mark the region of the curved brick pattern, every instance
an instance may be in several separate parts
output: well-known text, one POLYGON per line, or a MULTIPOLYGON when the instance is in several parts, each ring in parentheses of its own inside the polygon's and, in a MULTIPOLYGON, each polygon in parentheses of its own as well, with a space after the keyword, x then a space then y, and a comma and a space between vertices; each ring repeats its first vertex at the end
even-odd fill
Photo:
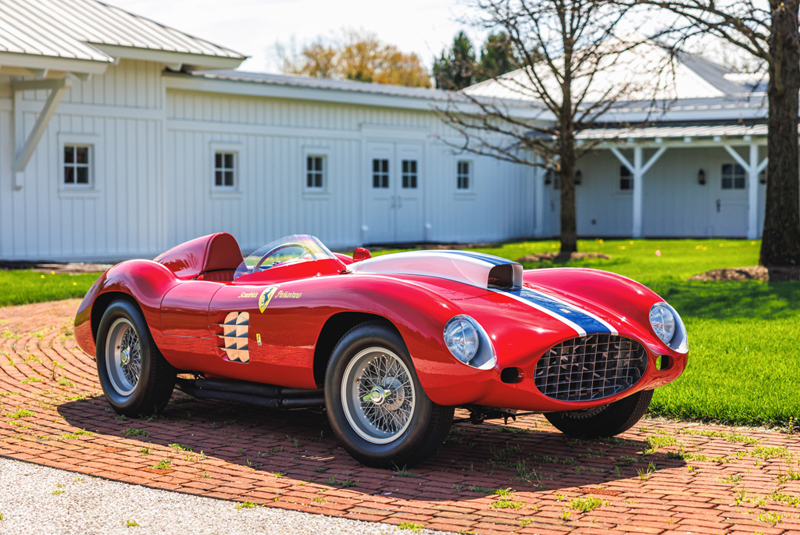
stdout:
POLYGON ((198 402, 177 392, 162 419, 122 421, 110 410, 100 391, 93 360, 75 346, 70 323, 78 302, 73 300, 0 309, 0 455, 106 478, 170 490, 317 513, 399 524, 409 522, 436 529, 485 533, 747 533, 800 533, 800 445, 796 435, 648 420, 615 440, 600 442, 572 441, 555 431, 540 416, 526 416, 508 425, 458 423, 438 457, 411 472, 368 469, 351 460, 332 436, 324 414, 311 411, 268 411, 222 402, 198 402), (588 495, 602 503, 593 510, 582 514, 578 509, 592 505, 588 495), (493 492, 497 489, 511 489, 505 498, 493 492))

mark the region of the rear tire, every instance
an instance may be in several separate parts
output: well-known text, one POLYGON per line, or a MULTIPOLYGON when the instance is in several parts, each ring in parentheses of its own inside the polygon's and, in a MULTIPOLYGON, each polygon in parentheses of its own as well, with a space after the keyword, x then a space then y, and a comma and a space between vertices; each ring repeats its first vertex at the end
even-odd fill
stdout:
POLYGON ((103 391, 112 408, 119 414, 132 417, 153 415, 162 412, 166 406, 173 392, 177 372, 163 357, 153 341, 148 327, 138 307, 128 300, 119 300, 111 303, 104 313, 99 325, 96 343, 96 359, 98 374, 103 391))
POLYGON ((333 430, 348 453, 364 465, 380 468, 412 466, 421 463, 434 455, 442 445, 452 424, 454 408, 435 404, 427 396, 421 386, 408 351, 401 337, 392 327, 381 322, 367 322, 354 327, 343 336, 334 349, 326 371, 325 396, 328 416, 333 430))
POLYGON ((629 429, 638 422, 647 411, 653 396, 653 390, 644 390, 613 403, 601 407, 579 411, 572 411, 545 413, 547 420, 555 427, 564 433, 572 437, 584 439, 607 438, 617 435, 629 429))

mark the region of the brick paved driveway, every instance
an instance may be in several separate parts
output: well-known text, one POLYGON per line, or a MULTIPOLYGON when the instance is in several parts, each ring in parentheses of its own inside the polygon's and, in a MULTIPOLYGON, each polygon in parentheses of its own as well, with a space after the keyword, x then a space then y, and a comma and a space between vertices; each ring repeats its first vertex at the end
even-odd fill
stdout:
POLYGON ((354 461, 338 446, 322 413, 310 411, 265 411, 231 403, 194 401, 177 392, 163 417, 147 421, 117 418, 101 395, 93 360, 75 346, 70 323, 79 301, 74 300, 0 309, 0 455, 96 476, 169 490, 323 514, 394 523, 409 522, 436 529, 481 533, 696 533, 800 533, 800 442, 796 435, 648 420, 615 440, 586 442, 569 440, 538 417, 523 417, 510 425, 457 423, 438 457, 412 471, 367 469, 354 461), (509 489, 504 497, 495 490, 509 489))

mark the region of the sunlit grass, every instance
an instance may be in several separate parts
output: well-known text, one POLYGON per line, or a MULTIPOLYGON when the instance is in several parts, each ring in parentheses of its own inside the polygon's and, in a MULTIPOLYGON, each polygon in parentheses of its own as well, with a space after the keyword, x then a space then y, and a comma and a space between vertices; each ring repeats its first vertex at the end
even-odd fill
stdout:
POLYGON ((61 274, 41 273, 30 270, 0 270, 0 306, 7 306, 83 297, 101 273, 79 274, 61 274))

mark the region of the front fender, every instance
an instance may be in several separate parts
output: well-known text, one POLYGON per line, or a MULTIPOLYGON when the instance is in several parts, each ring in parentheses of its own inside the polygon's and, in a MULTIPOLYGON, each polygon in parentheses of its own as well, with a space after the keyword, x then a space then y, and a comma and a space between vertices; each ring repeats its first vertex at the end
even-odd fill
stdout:
POLYGON ((97 326, 103 311, 116 294, 123 294, 131 297, 138 303, 157 346, 162 335, 160 325, 160 308, 161 300, 168 290, 178 282, 174 273, 161 264, 148 260, 131 260, 115 265, 99 277, 88 291, 80 305, 74 322, 76 340, 80 348, 94 357, 96 353, 95 339, 97 326))
POLYGON ((321 287, 317 298, 320 305, 328 306, 335 302, 332 313, 346 311, 366 313, 382 317, 391 322, 400 333, 409 351, 422 387, 431 400, 440 405, 458 405, 471 402, 485 394, 488 377, 495 375, 492 370, 481 371, 463 364, 455 359, 444 344, 443 332, 446 322, 455 315, 464 313, 457 300, 448 299, 436 293, 432 288, 410 281, 375 275, 347 275, 329 295, 324 295, 321 287))

